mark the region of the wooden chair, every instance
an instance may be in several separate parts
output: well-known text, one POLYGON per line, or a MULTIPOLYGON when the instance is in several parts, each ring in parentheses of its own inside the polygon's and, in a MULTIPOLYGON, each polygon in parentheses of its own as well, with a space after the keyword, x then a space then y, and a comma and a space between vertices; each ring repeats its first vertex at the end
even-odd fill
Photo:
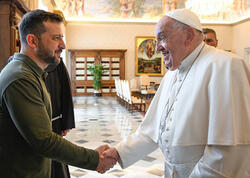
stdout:
POLYGON ((148 75, 144 74, 145 75, 141 75, 140 78, 140 90, 147 90, 150 86, 150 79, 148 75))
POLYGON ((133 111, 135 110, 145 112, 145 102, 142 98, 138 98, 131 95, 131 93, 128 81, 127 80, 123 82, 124 92, 125 96, 125 100, 127 103, 128 110, 129 109, 133 111))

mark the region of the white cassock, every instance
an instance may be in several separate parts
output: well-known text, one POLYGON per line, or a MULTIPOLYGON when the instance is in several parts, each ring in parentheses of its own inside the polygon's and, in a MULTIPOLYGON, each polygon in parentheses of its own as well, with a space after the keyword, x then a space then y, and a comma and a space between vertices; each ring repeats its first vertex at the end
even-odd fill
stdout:
POLYGON ((250 178, 250 67, 244 60, 233 54, 206 45, 202 42, 189 56, 185 58, 180 67, 174 71, 170 71, 165 75, 157 92, 147 112, 143 122, 134 134, 128 137, 115 147, 118 151, 121 159, 120 164, 122 168, 126 168, 150 153, 160 146, 165 158, 165 177, 186 178, 250 178))

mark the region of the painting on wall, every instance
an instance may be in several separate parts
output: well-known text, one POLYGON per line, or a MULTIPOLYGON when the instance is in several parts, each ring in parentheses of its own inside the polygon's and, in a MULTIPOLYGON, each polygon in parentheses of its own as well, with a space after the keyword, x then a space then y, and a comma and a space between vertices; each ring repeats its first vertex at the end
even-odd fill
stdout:
POLYGON ((158 19, 163 15, 164 0, 142 0, 138 1, 134 0, 54 0, 58 8, 63 11, 66 19, 75 18, 82 19, 86 18, 93 19, 158 19))
POLYGON ((232 23, 246 19, 250 17, 250 0, 205 0, 50 0, 55 2, 55 9, 62 11, 67 21, 107 21, 130 22, 156 22, 166 13, 175 9, 184 8, 190 9, 198 15, 202 22, 220 23, 222 21, 229 23, 232 23))
POLYGON ((155 37, 144 37, 138 36, 140 37, 136 37, 136 75, 141 75, 146 74, 150 76, 163 76, 163 59, 161 54, 158 50, 157 52, 156 44, 156 40, 155 37))

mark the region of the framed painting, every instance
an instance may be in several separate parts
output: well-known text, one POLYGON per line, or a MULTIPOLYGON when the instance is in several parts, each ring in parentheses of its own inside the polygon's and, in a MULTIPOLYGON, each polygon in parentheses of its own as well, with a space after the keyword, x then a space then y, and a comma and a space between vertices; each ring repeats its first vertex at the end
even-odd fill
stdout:
POLYGON ((143 37, 140 36, 136 37, 136 75, 141 75, 145 74, 151 76, 163 76, 163 59, 161 53, 157 51, 156 42, 156 41, 155 37, 143 37))

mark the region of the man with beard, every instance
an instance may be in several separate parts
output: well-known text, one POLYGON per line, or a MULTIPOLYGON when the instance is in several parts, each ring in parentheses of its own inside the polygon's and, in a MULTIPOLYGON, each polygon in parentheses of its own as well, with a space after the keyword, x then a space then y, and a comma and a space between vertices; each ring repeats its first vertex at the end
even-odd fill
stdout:
POLYGON ((17 178, 17 177, 28 178, 50 178, 51 159, 75 166, 96 171, 103 173, 116 163, 115 159, 108 158, 104 159, 103 151, 109 147, 106 145, 99 147, 95 150, 89 149, 75 145, 65 139, 52 131, 52 125, 51 121, 52 117, 50 97, 46 88, 45 81, 47 74, 44 70, 50 63, 55 63, 55 55, 60 53, 65 47, 62 30, 62 16, 41 10, 36 10, 25 14, 20 23, 19 29, 21 40, 21 52, 15 54, 13 60, 7 64, 0 74, 0 169, 0 177, 17 178))
MULTIPOLYGON (((69 131, 75 127, 74 116, 73 104, 72 97, 71 93, 70 80, 67 69, 60 57, 61 49, 55 52, 56 63, 50 64, 45 70, 48 74, 47 78, 46 78, 45 82, 47 89, 50 94, 51 101, 52 107, 52 130, 59 135, 66 136, 69 131)), ((51 167, 51 178, 69 178, 70 176, 69 170, 67 165, 63 164, 63 163, 52 160, 51 167)), ((13 60, 14 56, 12 56, 8 59, 8 63, 13 60)))
POLYGON ((166 14, 157 24, 155 30, 155 34, 157 41, 157 50, 161 52, 163 56, 165 65, 169 70, 164 77, 154 97, 142 123, 136 132, 125 139, 116 147, 106 151, 103 155, 112 156, 119 160, 120 166, 124 169, 155 150, 160 147, 165 158, 165 177, 184 178, 246 178, 250 176, 250 84, 250 68, 246 61, 235 55, 207 45, 203 41, 203 37, 201 25, 199 19, 192 11, 185 9, 177 9, 166 14))
MULTIPOLYGON (((53 132, 57 133, 57 134, 62 136, 66 136, 70 129, 75 128, 74 115, 72 97, 71 93, 70 80, 67 69, 59 55, 61 50, 55 53, 55 56, 57 63, 49 65, 45 70, 48 74, 48 75, 45 81, 48 90, 50 94, 52 107, 52 126, 53 132)), ((51 174, 51 178, 69 178, 70 176, 68 166, 62 163, 52 160, 51 174)))

